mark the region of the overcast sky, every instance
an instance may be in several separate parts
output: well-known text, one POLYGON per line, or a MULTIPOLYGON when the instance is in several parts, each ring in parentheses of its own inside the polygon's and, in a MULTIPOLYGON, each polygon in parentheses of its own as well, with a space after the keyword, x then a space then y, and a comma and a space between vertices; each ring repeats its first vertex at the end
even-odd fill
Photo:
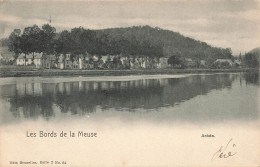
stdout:
POLYGON ((76 2, 66 1, 44 1, 32 2, 0 1, 0 37, 7 37, 14 28, 24 29, 24 27, 36 24, 40 26, 48 22, 51 15, 52 19, 52 26, 56 27, 57 31, 81 26, 85 28, 94 29, 99 29, 115 27, 124 27, 142 25, 149 25, 153 27, 158 27, 174 31, 198 40, 207 42, 208 44, 219 47, 231 48, 234 54, 239 54, 240 50, 243 53, 252 49, 260 46, 260 0, 249 0, 243 1, 233 0, 222 0, 208 1, 204 0, 196 1, 149 1, 145 1, 141 2, 133 1, 124 2, 120 1, 102 1, 97 2, 91 1, 80 1, 76 2))

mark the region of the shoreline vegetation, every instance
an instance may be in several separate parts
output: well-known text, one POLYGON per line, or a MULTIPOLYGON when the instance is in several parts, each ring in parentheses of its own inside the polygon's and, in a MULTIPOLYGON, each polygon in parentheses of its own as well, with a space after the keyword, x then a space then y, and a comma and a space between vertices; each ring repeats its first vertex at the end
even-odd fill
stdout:
POLYGON ((167 75, 176 74, 188 74, 195 73, 193 74, 206 73, 215 73, 246 72, 259 72, 259 69, 250 68, 230 69, 173 69, 169 68, 165 69, 120 69, 92 70, 71 70, 49 69, 29 69, 17 70, 11 69, 4 66, 0 67, 0 78, 11 77, 35 77, 40 76, 38 77, 57 76, 119 76, 140 75, 148 75, 169 74, 167 75))

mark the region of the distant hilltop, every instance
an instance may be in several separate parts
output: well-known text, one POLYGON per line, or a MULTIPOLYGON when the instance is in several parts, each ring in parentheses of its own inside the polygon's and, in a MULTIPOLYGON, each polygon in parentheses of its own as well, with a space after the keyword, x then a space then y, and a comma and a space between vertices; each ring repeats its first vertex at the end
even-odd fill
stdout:
POLYGON ((259 68, 260 56, 260 47, 256 47, 258 48, 255 48, 250 51, 244 55, 241 56, 244 61, 244 65, 245 63, 248 67, 255 68, 259 68))
POLYGON ((257 54, 259 57, 260 55, 260 47, 256 47, 258 48, 255 48, 248 52, 250 53, 257 54))

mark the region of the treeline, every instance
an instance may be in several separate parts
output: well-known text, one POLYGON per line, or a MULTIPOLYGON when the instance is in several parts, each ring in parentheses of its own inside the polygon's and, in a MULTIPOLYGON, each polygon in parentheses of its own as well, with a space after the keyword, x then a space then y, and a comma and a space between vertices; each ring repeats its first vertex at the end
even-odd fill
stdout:
POLYGON ((41 27, 34 25, 30 27, 26 27, 23 31, 16 29, 11 33, 8 39, 1 42, 8 46, 9 50, 13 51, 17 55, 20 53, 30 54, 28 53, 38 53, 43 52, 49 54, 58 54, 62 53, 64 54, 69 53, 75 56, 80 54, 85 55, 89 54, 104 55, 110 54, 111 55, 121 54, 125 56, 133 56, 160 57, 170 57, 175 55, 179 55, 184 58, 191 58, 196 61, 204 60, 210 63, 214 62, 217 59, 221 59, 226 58, 231 59, 233 58, 231 49, 227 48, 226 49, 213 47, 203 42, 197 41, 191 38, 185 37, 180 34, 175 32, 147 26, 137 26, 126 28, 116 28, 101 30, 91 30, 80 27, 69 30, 65 30, 61 32, 56 32, 56 28, 48 24, 46 24, 41 27))

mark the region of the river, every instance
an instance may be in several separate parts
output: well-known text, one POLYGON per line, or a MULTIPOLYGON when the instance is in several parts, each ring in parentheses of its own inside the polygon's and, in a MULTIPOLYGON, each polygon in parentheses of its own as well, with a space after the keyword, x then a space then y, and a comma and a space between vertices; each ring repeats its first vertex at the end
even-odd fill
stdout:
POLYGON ((91 166, 151 166, 194 165, 206 164, 214 166, 225 165, 231 163, 240 165, 244 163, 252 165, 259 164, 259 159, 255 158, 259 155, 260 142, 256 139, 259 135, 259 91, 260 85, 258 73, 218 73, 214 74, 161 75, 121 76, 75 77, 36 77, 0 78, 1 138, 10 139, 10 143, 1 139, 1 146, 9 153, 1 153, 8 162, 12 160, 37 161, 45 160, 50 161, 54 160, 65 161, 73 166, 84 164, 91 166), (33 138, 26 136, 29 131, 38 135, 39 130, 47 133, 54 132, 58 134, 63 131, 76 133, 80 131, 97 133, 97 138, 50 138, 39 137, 33 138), (236 142, 238 155, 231 157, 225 161, 221 159, 211 162, 212 155, 221 145, 225 145, 229 138, 236 142), (213 138, 203 138, 201 134, 210 134, 216 136, 213 138))

